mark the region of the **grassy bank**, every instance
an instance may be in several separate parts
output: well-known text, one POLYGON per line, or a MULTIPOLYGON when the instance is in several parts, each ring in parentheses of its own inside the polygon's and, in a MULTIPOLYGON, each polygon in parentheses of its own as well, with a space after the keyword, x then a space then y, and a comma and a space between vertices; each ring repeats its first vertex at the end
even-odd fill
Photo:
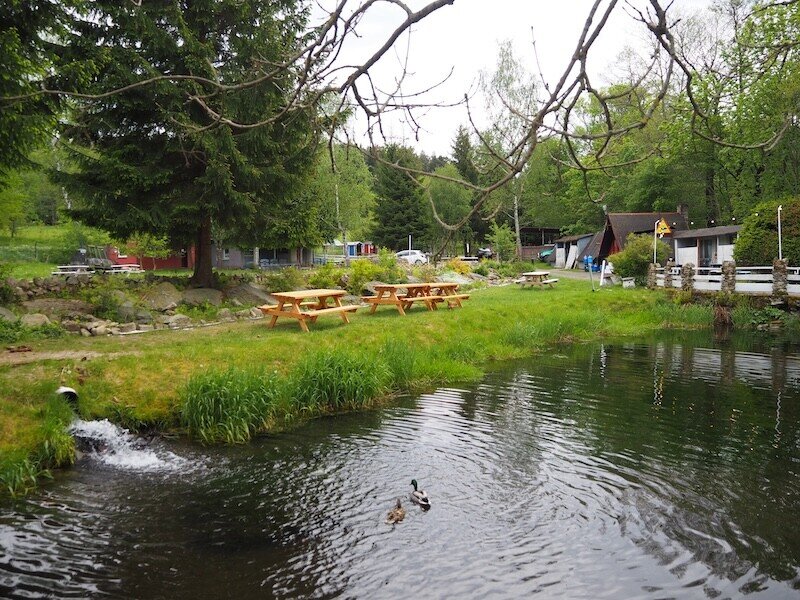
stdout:
POLYGON ((378 403, 398 391, 481 378, 481 367, 489 361, 529 356, 554 343, 638 335, 662 328, 710 327, 712 310, 708 306, 678 305, 662 292, 613 288, 592 293, 588 282, 562 279, 557 289, 522 289, 512 286, 475 290, 463 309, 426 311, 414 308, 403 318, 392 308, 382 307, 372 316, 363 308, 344 326, 337 317, 322 318, 304 335, 294 320, 281 320, 275 330, 268 329, 265 321, 235 323, 183 331, 163 331, 134 336, 99 338, 73 337, 37 341, 33 348, 42 359, 28 364, 0 366, 0 481, 9 493, 23 490, 38 471, 72 461, 70 445, 63 438, 64 415, 51 396, 59 383, 76 388, 80 395, 79 409, 83 418, 107 418, 128 427, 179 430, 206 441, 244 441, 254 434, 280 429, 303 418, 378 403))

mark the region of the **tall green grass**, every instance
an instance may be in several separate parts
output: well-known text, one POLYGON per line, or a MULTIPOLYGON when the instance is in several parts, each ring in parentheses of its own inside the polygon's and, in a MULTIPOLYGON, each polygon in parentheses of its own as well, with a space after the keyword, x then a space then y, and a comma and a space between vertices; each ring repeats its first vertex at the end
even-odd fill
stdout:
POLYGON ((36 487, 38 478, 50 476, 49 469, 65 466, 74 463, 75 449, 74 439, 66 429, 75 417, 73 410, 64 400, 58 397, 51 397, 44 405, 42 411, 42 419, 38 434, 39 442, 33 452, 16 451, 0 458, 0 490, 11 497, 23 495, 36 487))
POLYGON ((347 350, 328 351, 319 351, 302 360, 289 376, 289 389, 295 406, 302 412, 315 414, 335 410, 361 408, 389 391, 392 373, 386 362, 364 353, 357 353, 347 350))
POLYGON ((192 377, 184 390, 181 412, 181 421, 191 435, 207 443, 240 443, 248 441, 257 433, 266 429, 270 423, 282 417, 287 420, 299 414, 311 416, 337 410, 360 408, 369 404, 389 391, 392 383, 392 373, 384 361, 346 351, 337 350, 330 352, 318 352, 309 356, 284 378, 259 370, 247 370, 233 367, 223 371, 206 372, 192 377))
POLYGON ((248 370, 232 367, 226 370, 206 372, 193 376, 189 381, 184 392, 185 399, 181 411, 181 422, 188 429, 189 433, 207 443, 221 442, 240 443, 248 441, 257 431, 261 430, 272 416, 277 393, 277 377, 263 370, 248 370))

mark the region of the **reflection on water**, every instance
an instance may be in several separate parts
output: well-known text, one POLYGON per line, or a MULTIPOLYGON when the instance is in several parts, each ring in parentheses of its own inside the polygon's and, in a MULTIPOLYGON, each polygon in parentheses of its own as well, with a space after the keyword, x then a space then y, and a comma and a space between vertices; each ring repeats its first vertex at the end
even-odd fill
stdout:
POLYGON ((235 448, 205 448, 157 442, 151 452, 187 467, 180 470, 145 470, 88 456, 33 498, 0 508, 0 597, 220 598, 225 597, 394 597, 423 594, 433 597, 502 597, 631 598, 800 597, 800 531, 796 517, 800 504, 800 359, 793 349, 763 350, 745 344, 677 341, 567 348, 499 369, 472 389, 441 389, 384 410, 320 420, 292 432, 235 448), (430 495, 433 508, 424 513, 407 500, 414 477, 430 495), (409 512, 402 523, 389 527, 383 519, 399 496, 409 512))

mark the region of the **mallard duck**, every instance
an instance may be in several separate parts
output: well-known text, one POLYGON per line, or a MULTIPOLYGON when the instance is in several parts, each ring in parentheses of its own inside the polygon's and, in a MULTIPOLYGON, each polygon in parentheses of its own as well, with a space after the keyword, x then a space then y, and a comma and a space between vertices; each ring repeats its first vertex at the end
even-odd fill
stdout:
POLYGON ((430 502, 427 495, 425 491, 418 489, 418 484, 416 480, 412 478, 411 484, 415 490, 410 494, 410 499, 424 509, 430 508, 430 502))
POLYGON ((386 523, 389 524, 393 524, 401 522, 404 518, 406 513, 405 509, 402 506, 401 501, 398 497, 396 504, 396 507, 389 512, 387 516, 386 523))

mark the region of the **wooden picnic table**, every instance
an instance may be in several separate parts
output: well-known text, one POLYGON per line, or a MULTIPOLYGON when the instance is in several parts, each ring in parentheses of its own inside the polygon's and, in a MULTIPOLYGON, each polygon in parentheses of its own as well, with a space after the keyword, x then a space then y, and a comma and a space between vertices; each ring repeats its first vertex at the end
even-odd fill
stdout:
POLYGON ((94 267, 90 265, 60 265, 56 267, 57 270, 51 272, 51 275, 57 276, 60 275, 79 275, 83 274, 88 275, 94 274, 94 267))
POLYGON ((371 305, 370 314, 374 313, 379 305, 390 305, 395 306, 401 315, 405 315, 405 311, 418 302, 424 303, 428 310, 436 310, 439 302, 446 302, 451 309, 456 306, 461 307, 461 300, 470 298, 468 294, 457 294, 458 284, 454 283, 443 283, 435 282, 431 283, 383 284, 375 286, 376 296, 363 296, 362 300, 371 305), (403 290, 407 291, 405 294, 397 293, 403 290))
POLYGON ((522 287, 531 286, 545 287, 546 286, 550 287, 559 281, 555 278, 550 278, 550 271, 532 271, 522 273, 520 278, 514 281, 522 287))
POLYGON ((325 289, 312 289, 275 293, 271 294, 278 300, 278 305, 265 305, 258 307, 264 314, 272 317, 269 327, 273 328, 280 316, 297 319, 302 330, 308 332, 307 320, 314 323, 319 316, 327 314, 339 314, 345 323, 350 323, 347 313, 358 310, 358 305, 342 305, 340 298, 346 294, 345 290, 325 289), (327 305, 330 298, 332 305, 327 305))

